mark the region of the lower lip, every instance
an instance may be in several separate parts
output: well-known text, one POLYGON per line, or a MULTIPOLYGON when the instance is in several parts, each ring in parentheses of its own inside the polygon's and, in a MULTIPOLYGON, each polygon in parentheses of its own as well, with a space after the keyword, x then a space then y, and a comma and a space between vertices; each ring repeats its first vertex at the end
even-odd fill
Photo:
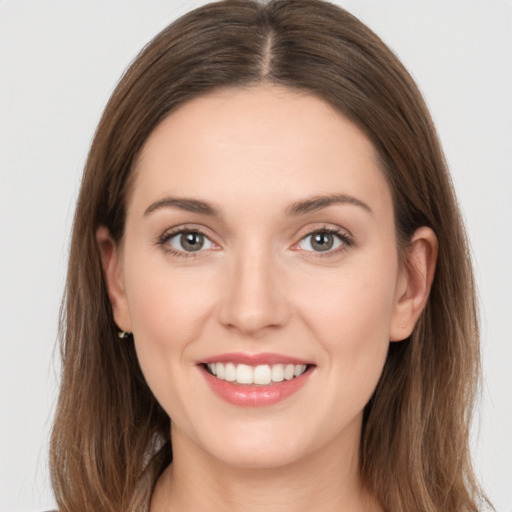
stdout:
POLYGON ((310 367, 301 375, 290 380, 263 386, 259 385, 244 385, 219 379, 209 373, 203 366, 199 366, 210 388, 222 399, 234 405, 246 407, 256 407, 269 406, 278 403, 300 390, 305 384, 311 372, 310 367))

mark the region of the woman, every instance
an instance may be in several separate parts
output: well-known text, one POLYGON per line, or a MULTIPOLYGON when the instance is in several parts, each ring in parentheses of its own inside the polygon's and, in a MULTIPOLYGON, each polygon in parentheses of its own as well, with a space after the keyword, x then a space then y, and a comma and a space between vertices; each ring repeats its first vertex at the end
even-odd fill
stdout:
POLYGON ((63 377, 51 448, 53 484, 60 510, 294 510, 477 510, 482 498, 472 472, 468 449, 469 418, 479 367, 478 331, 471 269, 464 232, 444 160, 430 117, 416 86, 397 59, 370 30, 340 8, 318 0, 288 0, 264 4, 230 1, 211 4, 185 15, 154 39, 126 72, 106 108, 90 151, 75 216, 63 322, 63 377))

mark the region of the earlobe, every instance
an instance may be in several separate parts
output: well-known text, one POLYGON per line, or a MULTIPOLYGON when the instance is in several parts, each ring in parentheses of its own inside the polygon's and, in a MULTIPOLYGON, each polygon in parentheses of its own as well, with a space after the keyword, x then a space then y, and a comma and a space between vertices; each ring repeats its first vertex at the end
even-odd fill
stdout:
POLYGON ((111 237, 108 229, 104 226, 100 226, 96 233, 96 237, 100 253, 104 277, 106 284, 115 322, 121 331, 131 332, 131 321, 125 289, 122 271, 122 264, 120 251, 118 246, 111 237))
POLYGON ((390 328, 390 341, 401 341, 409 337, 427 302, 434 277, 438 250, 438 242, 435 233, 429 227, 421 227, 414 234, 406 250, 406 258, 398 281, 394 307, 390 328))

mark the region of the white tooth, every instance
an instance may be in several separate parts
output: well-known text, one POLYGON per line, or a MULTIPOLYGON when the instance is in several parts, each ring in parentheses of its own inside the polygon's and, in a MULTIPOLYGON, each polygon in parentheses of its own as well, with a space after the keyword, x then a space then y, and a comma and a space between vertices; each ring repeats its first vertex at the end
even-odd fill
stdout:
POLYGON ((252 367, 244 364, 239 364, 236 369, 236 381, 241 384, 253 384, 253 371, 252 367))
POLYGON ((306 371, 306 365, 295 365, 294 374, 296 378, 306 371))
POLYGON ((226 381, 231 381, 229 382, 235 381, 236 377, 236 369, 233 363, 227 363, 225 366, 225 370, 224 377, 226 381))
POLYGON ((217 378, 222 379, 222 380, 225 379, 225 367, 223 363, 216 363, 216 374, 217 378))
POLYGON ((214 363, 208 363, 207 366, 213 375, 216 375, 216 364, 214 363))
POLYGON ((254 384, 263 385, 267 385, 271 383, 272 377, 272 373, 270 367, 267 365, 258 365, 254 370, 254 384))
POLYGON ((281 364, 277 364, 272 366, 271 373, 271 378, 273 382, 280 382, 284 380, 284 366, 281 364))
POLYGON ((284 370, 284 376, 285 380, 291 380, 294 376, 294 374, 295 368, 293 364, 287 364, 284 370))

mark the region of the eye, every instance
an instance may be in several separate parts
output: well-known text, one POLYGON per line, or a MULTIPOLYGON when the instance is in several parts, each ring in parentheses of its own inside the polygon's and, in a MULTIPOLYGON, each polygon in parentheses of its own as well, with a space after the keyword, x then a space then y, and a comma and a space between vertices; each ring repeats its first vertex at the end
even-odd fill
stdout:
POLYGON ((351 245, 351 241, 349 237, 335 229, 321 229, 313 232, 303 237, 296 247, 306 251, 321 252, 334 252, 338 249, 351 245))
POLYGON ((199 231, 185 230, 173 233, 166 236, 162 242, 174 250, 180 252, 197 252, 206 249, 210 249, 214 247, 214 245, 208 237, 199 231))

